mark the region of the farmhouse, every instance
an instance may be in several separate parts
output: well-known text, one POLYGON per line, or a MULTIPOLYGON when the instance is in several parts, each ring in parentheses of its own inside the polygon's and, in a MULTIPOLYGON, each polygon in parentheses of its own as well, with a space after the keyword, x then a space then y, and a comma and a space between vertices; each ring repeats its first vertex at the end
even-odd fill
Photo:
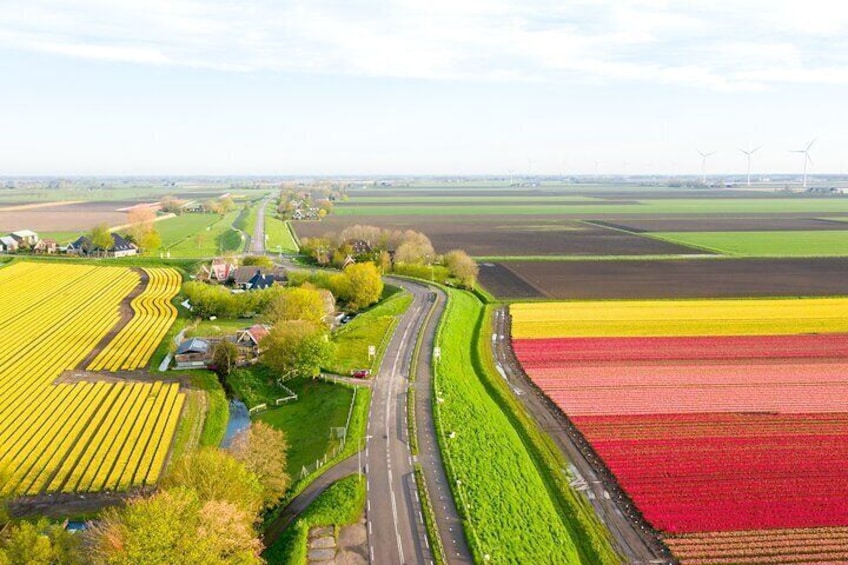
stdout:
POLYGON ((231 277, 236 269, 235 264, 230 260, 223 258, 214 258, 211 264, 202 266, 198 278, 207 282, 214 281, 222 284, 227 282, 231 277))
POLYGON ((236 331, 236 344, 239 349, 240 354, 248 358, 255 357, 261 353, 260 346, 261 340, 270 334, 270 329, 268 325, 257 324, 248 328, 236 331))
POLYGON ((275 283, 279 283, 284 284, 287 280, 287 275, 285 269, 250 266, 243 266, 232 271, 231 279, 234 286, 239 289, 246 290, 254 290, 271 286, 275 283))
POLYGON ((210 343, 205 340, 197 338, 192 338, 181 342, 175 353, 176 369, 204 368, 212 359, 210 343))
POLYGON ((128 241, 118 234, 112 233, 112 246, 105 251, 95 247, 91 239, 86 236, 82 236, 68 246, 67 253, 80 255, 103 254, 108 257, 124 257, 138 254, 138 247, 134 244, 128 241))
POLYGON ((0 251, 8 253, 12 253, 17 251, 19 247, 18 241, 10 236, 2 236, 0 239, 0 251))
POLYGON ((39 241, 39 237, 36 232, 29 230, 20 230, 11 233, 10 236, 15 239, 18 243, 20 247, 32 247, 36 245, 39 241))
POLYGON ((58 245, 55 239, 43 239, 38 241, 33 247, 33 252, 37 253, 48 254, 52 254, 58 252, 58 245))
POLYGON ((249 290, 259 290, 268 288, 274 285, 275 281, 273 274, 264 274, 257 272, 250 280, 247 284, 246 288, 249 290))

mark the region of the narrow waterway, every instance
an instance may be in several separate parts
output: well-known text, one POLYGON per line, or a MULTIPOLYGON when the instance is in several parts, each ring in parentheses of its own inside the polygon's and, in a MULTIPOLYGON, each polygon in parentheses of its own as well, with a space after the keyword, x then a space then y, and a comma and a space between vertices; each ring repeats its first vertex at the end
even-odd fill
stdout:
POLYGON ((236 434, 241 431, 249 427, 250 423, 250 418, 248 410, 245 404, 238 400, 231 400, 229 404, 229 418, 225 435, 220 445, 223 448, 228 448, 231 444, 236 434))

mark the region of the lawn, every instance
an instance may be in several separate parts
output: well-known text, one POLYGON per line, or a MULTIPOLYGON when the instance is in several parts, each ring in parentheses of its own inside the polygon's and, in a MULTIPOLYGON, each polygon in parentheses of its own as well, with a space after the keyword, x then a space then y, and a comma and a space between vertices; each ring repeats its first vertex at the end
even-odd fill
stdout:
POLYGON ((159 233, 161 238, 163 248, 171 247, 177 244, 183 240, 203 230, 219 221, 221 218, 218 214, 195 213, 188 213, 156 222, 154 226, 159 233))
POLYGON ((570 489, 561 471, 566 465, 561 456, 557 457, 545 437, 529 419, 493 368, 488 342, 481 339, 481 333, 488 335, 488 319, 479 300, 470 293, 448 289, 449 301, 439 327, 437 341, 443 356, 436 368, 435 392, 439 401, 433 406, 449 480, 461 513, 465 516, 466 534, 477 563, 488 553, 492 562, 516 563, 611 563, 619 561, 610 546, 603 526, 599 524, 587 504, 570 489))
POLYGON ((405 292, 392 295, 371 309, 361 313, 350 322, 334 332, 332 339, 336 346, 336 351, 333 361, 324 369, 328 372, 347 376, 351 371, 367 368, 373 370, 378 367, 383 354, 385 343, 398 317, 406 311, 412 301, 412 296, 405 292), (368 359, 368 348, 371 344, 377 347, 377 354, 374 359, 368 359))
MULTIPOLYGON (((442 201, 433 202, 419 199, 411 205, 371 203, 368 197, 351 198, 351 204, 339 203, 334 209, 334 215, 345 216, 448 215, 543 215, 560 214, 570 216, 590 216, 603 217, 609 214, 752 214, 787 213, 823 214, 848 212, 848 199, 826 198, 760 198, 698 199, 692 198, 635 200, 630 203, 599 204, 592 201, 582 204, 575 200, 545 201, 529 196, 517 205, 505 200, 503 204, 486 204, 482 201, 465 205, 461 197, 455 198, 455 205, 451 206, 442 201)), ((493 197, 490 201, 497 201, 498 197, 493 197)))
POLYGON ((728 255, 744 257, 825 257, 848 256, 848 230, 834 230, 832 231, 775 231, 753 232, 673 232, 652 233, 651 236, 675 243, 703 248, 728 255))
POLYGON ((330 438, 331 427, 344 427, 347 419, 353 395, 353 389, 319 380, 303 379, 292 379, 284 384, 298 395, 298 400, 258 414, 255 418, 285 432, 289 447, 288 452, 287 468, 293 482, 298 478, 303 467, 312 465, 336 445, 336 440, 330 438))
POLYGON ((237 330, 243 329, 251 326, 256 323, 256 319, 237 319, 219 318, 215 320, 201 320, 194 326, 186 331, 185 338, 198 337, 218 337, 235 334, 237 330))
MULTIPOLYGON (((175 243, 168 245, 163 234, 163 243, 162 247, 167 249, 171 257, 197 258, 202 257, 211 257, 224 252, 234 252, 239 250, 243 244, 240 233, 232 228, 232 224, 238 216, 239 211, 232 211, 222 217, 209 215, 185 215, 175 219, 180 220, 185 217, 199 216, 208 220, 214 218, 214 222, 210 224, 193 224, 196 220, 192 220, 192 224, 168 228, 182 235, 182 239, 178 239, 175 243)), ((166 224, 173 220, 166 220, 160 224, 166 224)))

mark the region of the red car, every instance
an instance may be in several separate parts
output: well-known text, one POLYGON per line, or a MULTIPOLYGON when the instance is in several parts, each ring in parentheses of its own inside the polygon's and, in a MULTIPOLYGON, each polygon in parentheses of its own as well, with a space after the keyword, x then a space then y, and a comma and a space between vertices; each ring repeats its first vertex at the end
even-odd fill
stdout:
POLYGON ((371 375, 370 370, 364 369, 359 369, 361 370, 356 370, 351 373, 352 377, 360 379, 368 378, 371 375))

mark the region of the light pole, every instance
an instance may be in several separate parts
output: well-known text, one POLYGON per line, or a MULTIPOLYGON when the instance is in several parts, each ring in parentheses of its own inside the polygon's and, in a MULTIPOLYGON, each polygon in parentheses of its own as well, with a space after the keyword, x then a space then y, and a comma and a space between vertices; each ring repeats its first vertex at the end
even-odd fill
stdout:
MULTIPOLYGON (((361 460, 362 446, 357 452, 358 464, 358 468, 359 480, 361 484, 362 478, 362 467, 361 460)), ((366 441, 371 439, 374 436, 366 435, 360 439, 360 446, 366 441)))

